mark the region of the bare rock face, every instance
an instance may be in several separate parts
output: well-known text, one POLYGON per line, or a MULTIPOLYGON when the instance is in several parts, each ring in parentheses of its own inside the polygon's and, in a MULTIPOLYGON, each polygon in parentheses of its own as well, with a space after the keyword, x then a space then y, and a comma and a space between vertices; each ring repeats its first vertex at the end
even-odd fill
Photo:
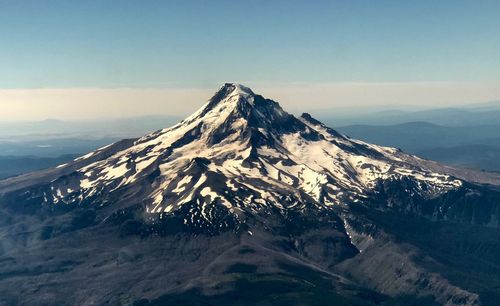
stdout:
POLYGON ((185 303, 223 305, 266 303, 301 305, 406 303, 410 300, 427 304, 466 305, 488 304, 498 297, 496 282, 500 282, 499 264, 500 234, 498 229, 500 193, 487 186, 470 183, 459 173, 391 148, 361 142, 337 133, 306 113, 297 118, 283 110, 278 103, 256 94, 245 86, 229 83, 223 86, 202 108, 178 124, 137 139, 125 140, 97 150, 59 167, 0 181, 0 302, 7 304, 37 303, 54 304, 160 304, 185 303), (446 239, 443 244, 455 253, 447 255, 436 243, 438 238, 446 239), (473 281, 465 282, 461 277, 465 270, 473 274, 473 281))

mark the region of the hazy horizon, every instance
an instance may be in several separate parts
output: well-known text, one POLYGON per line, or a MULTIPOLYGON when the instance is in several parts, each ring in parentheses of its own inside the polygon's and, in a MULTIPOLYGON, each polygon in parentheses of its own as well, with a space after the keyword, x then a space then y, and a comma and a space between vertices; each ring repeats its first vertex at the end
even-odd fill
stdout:
MULTIPOLYGON (((68 120, 113 119, 150 116, 185 116, 197 110, 211 97, 218 87, 210 88, 81 88, 59 89, 0 89, 0 103, 2 110, 0 121, 37 121, 49 119, 68 120)), ((322 84, 291 84, 273 87, 267 86, 251 86, 254 91, 278 102, 288 111, 297 113, 330 110, 353 114, 371 111, 395 110, 420 110, 453 107, 465 107, 471 105, 500 101, 500 84, 446 83, 344 83, 322 84)))

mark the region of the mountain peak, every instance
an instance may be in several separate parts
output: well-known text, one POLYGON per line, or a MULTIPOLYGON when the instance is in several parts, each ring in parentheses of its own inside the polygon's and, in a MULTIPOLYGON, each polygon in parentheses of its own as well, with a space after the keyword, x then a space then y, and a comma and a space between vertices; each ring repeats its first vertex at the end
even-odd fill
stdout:
POLYGON ((242 105, 247 104, 253 104, 254 97, 256 96, 254 92, 249 88, 245 86, 239 84, 233 83, 225 83, 209 100, 200 110, 193 115, 195 117, 202 117, 213 111, 217 109, 222 109, 227 111, 230 109, 241 108, 242 105))
POLYGON ((236 102, 250 100, 256 95, 249 87, 244 86, 240 84, 232 83, 225 83, 214 95, 209 101, 208 107, 212 108, 216 105, 224 101, 231 101, 236 102))
POLYGON ((281 108, 279 104, 273 100, 267 99, 260 95, 256 94, 249 88, 240 84, 230 83, 225 83, 214 95, 211 99, 194 114, 182 122, 185 124, 192 124, 195 122, 203 121, 205 127, 226 131, 241 127, 254 127, 265 128, 276 127, 292 119, 296 119, 281 108))
POLYGON ((226 83, 221 87, 222 88, 218 91, 223 90, 227 93, 231 93, 240 95, 244 96, 248 96, 255 95, 253 91, 250 88, 238 83, 226 83))

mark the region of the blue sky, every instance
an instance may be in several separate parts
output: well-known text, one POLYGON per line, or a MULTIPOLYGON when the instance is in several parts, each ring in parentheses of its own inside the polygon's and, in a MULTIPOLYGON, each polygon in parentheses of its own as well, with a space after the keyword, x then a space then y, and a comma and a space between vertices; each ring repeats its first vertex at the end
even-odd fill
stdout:
POLYGON ((52 114, 54 106, 46 103, 58 99, 67 105, 87 104, 91 112, 99 108, 95 105, 111 102, 119 104, 126 97, 136 97, 128 102, 130 109, 155 97, 157 106, 144 107, 154 113, 165 112, 187 113, 200 106, 200 97, 209 96, 223 81, 239 82, 251 86, 287 105, 303 105, 304 99, 314 95, 314 100, 306 102, 308 107, 352 106, 380 104, 422 104, 433 105, 500 100, 500 1, 427 0, 411 1, 347 1, 287 1, 165 0, 109 1, 0 0, 0 105, 3 109, 0 119, 64 117, 64 113, 52 114), (139 90, 130 95, 129 89, 139 90), (162 109, 165 100, 169 107, 162 109))
POLYGON ((120 87, 211 86, 227 80, 274 83, 307 82, 411 82, 434 81, 487 82, 500 80, 500 1, 240 1, 185 1, 50 1, 0 0, 0 88, 120 87))

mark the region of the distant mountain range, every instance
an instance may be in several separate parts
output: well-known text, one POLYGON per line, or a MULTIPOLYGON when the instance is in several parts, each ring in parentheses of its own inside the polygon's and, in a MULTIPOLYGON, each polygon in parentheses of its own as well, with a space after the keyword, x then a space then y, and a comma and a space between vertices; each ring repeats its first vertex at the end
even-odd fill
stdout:
POLYGON ((69 154, 76 155, 80 155, 84 154, 115 141, 119 140, 119 138, 111 137, 104 137, 93 139, 83 138, 52 138, 35 140, 21 141, 0 141, 0 156, 9 157, 13 157, 17 156, 24 157, 45 157, 53 158, 69 154))
POLYGON ((0 141, 4 141, 22 142, 64 138, 79 139, 90 139, 111 138, 118 139, 130 137, 136 137, 144 134, 178 122, 182 118, 174 116, 149 116, 145 117, 126 118, 116 119, 108 119, 77 121, 66 121, 53 119, 49 119, 40 121, 0 122, 0 141))
POLYGON ((66 163, 72 160, 79 155, 63 155, 58 157, 46 157, 24 156, 0 156, 0 180, 2 179, 21 174, 53 167, 60 164, 66 163))
POLYGON ((500 175, 450 167, 416 157, 395 148, 381 146, 350 138, 330 128, 306 113, 296 117, 283 110, 277 102, 267 99, 240 85, 227 83, 199 110, 176 125, 133 139, 123 139, 53 168, 0 180, 0 304, 95 305, 497 305, 500 298, 500 175))
POLYGON ((438 161, 452 165, 455 165, 488 171, 495 171, 500 172, 500 148, 497 146, 484 145, 478 144, 480 145, 466 145, 444 148, 435 148, 419 151, 417 154, 421 157, 438 161))
POLYGON ((317 117, 327 124, 334 126, 356 125, 360 124, 371 125, 392 125, 413 122, 427 122, 433 124, 445 126, 457 126, 461 127, 465 126, 494 125, 498 126, 500 123, 500 102, 493 102, 489 103, 453 108, 437 108, 425 110, 410 111, 406 110, 393 110, 389 109, 383 110, 371 109, 368 111, 363 111, 363 109, 351 110, 347 112, 338 112, 328 109, 317 112, 317 117))
POLYGON ((500 171, 500 125, 454 126, 444 126, 423 122, 411 122, 402 124, 388 125, 354 125, 335 128, 340 132, 355 138, 378 144, 398 147, 405 151, 425 158, 459 166, 494 171, 500 171))

